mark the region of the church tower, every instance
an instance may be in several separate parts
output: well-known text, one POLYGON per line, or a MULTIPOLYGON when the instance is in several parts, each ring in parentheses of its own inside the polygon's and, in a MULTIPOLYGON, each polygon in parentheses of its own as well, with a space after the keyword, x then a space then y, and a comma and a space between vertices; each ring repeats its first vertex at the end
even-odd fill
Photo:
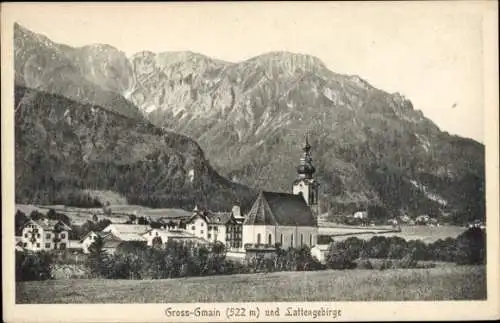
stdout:
POLYGON ((308 141, 308 135, 306 134, 305 142, 305 146, 303 148, 303 155, 297 168, 298 177, 293 183, 293 194, 302 194, 307 204, 311 209, 316 218, 319 214, 318 201, 318 193, 319 183, 312 177, 315 172, 315 168, 312 164, 312 159, 310 153, 311 147, 308 141))

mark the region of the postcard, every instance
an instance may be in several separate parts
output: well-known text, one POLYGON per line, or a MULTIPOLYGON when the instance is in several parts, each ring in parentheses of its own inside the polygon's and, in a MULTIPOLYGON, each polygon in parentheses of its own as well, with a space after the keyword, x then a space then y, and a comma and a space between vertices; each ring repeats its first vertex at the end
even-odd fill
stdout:
POLYGON ((498 5, 496 1, 393 2, 183 2, 161 3, 2 3, 2 202, 3 305, 6 322, 205 322, 336 321, 498 319, 500 315, 499 294, 498 5))

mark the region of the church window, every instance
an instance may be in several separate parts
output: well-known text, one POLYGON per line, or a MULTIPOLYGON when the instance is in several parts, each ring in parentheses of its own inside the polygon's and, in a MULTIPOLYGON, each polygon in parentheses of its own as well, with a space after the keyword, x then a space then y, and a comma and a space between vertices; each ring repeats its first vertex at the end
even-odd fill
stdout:
POLYGON ((272 243, 272 236, 270 233, 268 236, 268 244, 271 245, 272 243))
POLYGON ((301 238, 300 243, 301 247, 303 244, 303 234, 301 234, 301 238))
POLYGON ((283 245, 283 234, 281 234, 280 237, 280 243, 282 247, 283 245))
POLYGON ((294 236, 293 238, 293 232, 291 235, 291 247, 293 247, 293 240, 294 236))
POLYGON ((259 234, 261 233, 257 234, 257 244, 260 244, 261 242, 261 234, 259 234))

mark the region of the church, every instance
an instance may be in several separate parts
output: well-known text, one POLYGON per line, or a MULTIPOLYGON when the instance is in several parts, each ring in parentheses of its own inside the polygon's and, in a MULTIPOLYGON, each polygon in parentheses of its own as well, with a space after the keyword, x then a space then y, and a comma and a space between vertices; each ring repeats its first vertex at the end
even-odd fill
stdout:
POLYGON ((304 246, 313 247, 317 242, 318 232, 317 217, 319 213, 318 202, 318 193, 319 183, 312 177, 315 172, 310 152, 311 148, 307 137, 303 149, 303 155, 297 168, 298 175, 292 186, 292 193, 267 192, 262 190, 246 216, 243 225, 243 245, 262 245, 273 246, 279 243, 285 250, 290 247, 297 248, 304 246))

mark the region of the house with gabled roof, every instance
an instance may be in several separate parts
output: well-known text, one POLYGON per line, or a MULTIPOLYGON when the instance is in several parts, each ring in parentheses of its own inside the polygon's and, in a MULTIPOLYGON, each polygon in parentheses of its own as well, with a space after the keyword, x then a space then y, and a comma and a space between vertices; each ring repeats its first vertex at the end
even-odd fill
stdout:
POLYGON ((187 245, 187 244, 196 246, 201 245, 206 245, 210 242, 202 238, 196 236, 184 230, 169 230, 157 228, 153 228, 142 235, 146 240, 148 246, 154 246, 156 240, 163 247, 167 245, 171 241, 187 245))
POLYGON ((102 238, 110 234, 110 232, 103 232, 89 231, 89 232, 82 236, 83 237, 79 240, 79 244, 81 248, 83 253, 87 254, 90 253, 89 247, 90 249, 90 247, 99 237, 102 238))
POLYGON ((119 239, 123 241, 146 241, 142 236, 142 234, 150 230, 151 226, 147 225, 131 224, 118 224, 112 223, 102 230, 102 233, 111 233, 119 239))
POLYGON ((186 221, 186 228, 185 230, 189 233, 193 234, 195 236, 203 239, 208 240, 208 224, 209 220, 208 220, 206 211, 199 210, 196 205, 193 211, 193 215, 186 221))
POLYGON ((209 212, 207 216, 207 222, 208 230, 207 239, 212 242, 221 242, 229 249, 239 249, 243 247, 242 233, 243 223, 244 219, 239 217, 232 212, 209 212))
POLYGON ((65 250, 69 244, 69 232, 71 229, 67 224, 59 220, 52 220, 45 218, 35 221, 31 219, 25 223, 22 229, 21 243, 23 248, 31 251, 54 250, 65 250))

